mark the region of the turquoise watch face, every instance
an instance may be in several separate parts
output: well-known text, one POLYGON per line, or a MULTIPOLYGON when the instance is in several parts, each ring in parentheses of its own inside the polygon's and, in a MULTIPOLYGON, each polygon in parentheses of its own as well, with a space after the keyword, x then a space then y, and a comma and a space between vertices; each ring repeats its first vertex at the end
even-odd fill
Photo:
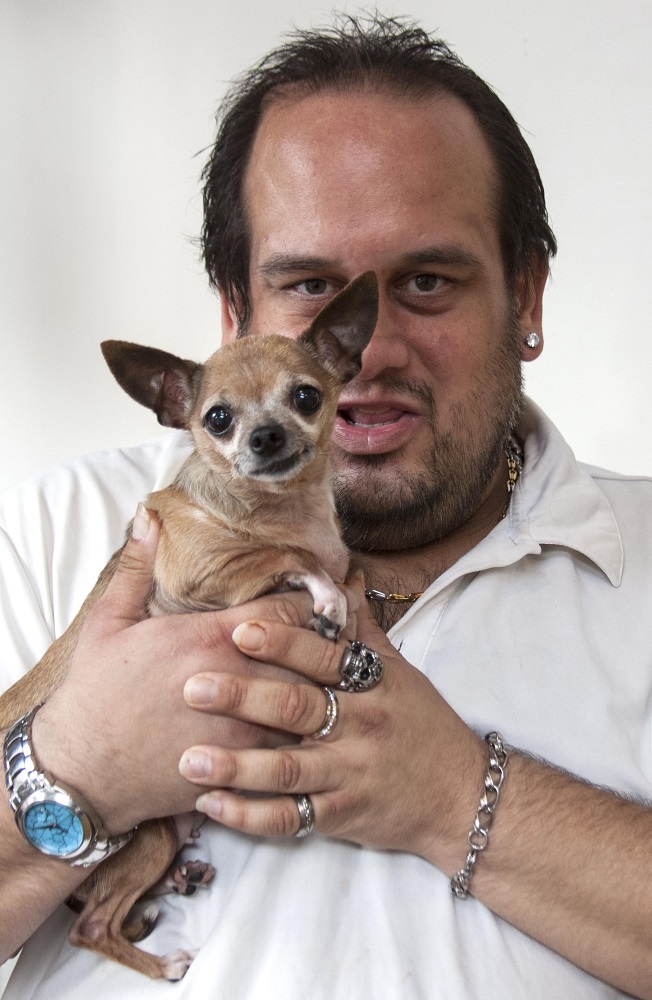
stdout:
POLYGON ((50 855, 66 857, 78 850, 84 841, 84 831, 81 821, 71 808, 56 802, 39 802, 29 807, 24 814, 22 823, 23 831, 27 839, 39 850, 50 855))

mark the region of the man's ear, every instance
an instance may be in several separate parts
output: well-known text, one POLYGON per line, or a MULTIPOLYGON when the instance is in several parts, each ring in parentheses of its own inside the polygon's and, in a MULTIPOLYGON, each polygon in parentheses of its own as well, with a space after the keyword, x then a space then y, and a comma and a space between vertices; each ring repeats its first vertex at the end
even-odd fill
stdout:
POLYGON ((521 356, 523 361, 532 361, 539 357, 543 350, 544 342, 542 325, 543 295, 549 272, 548 263, 535 258, 527 273, 521 272, 516 278, 514 284, 514 298, 521 335, 521 356), (527 345, 526 339, 531 332, 538 336, 538 343, 533 347, 527 345))
POLYGON ((203 367, 192 361, 179 358, 165 351, 122 341, 108 340, 100 345, 105 359, 112 373, 120 385, 133 399, 154 411, 161 425, 177 428, 186 429, 196 400, 203 367))
POLYGON ((239 326, 234 310, 223 290, 220 289, 219 293, 221 316, 222 344, 230 343, 236 339, 238 334, 239 326))
POLYGON ((371 338, 377 322, 378 308, 378 282, 374 272, 368 271, 352 281, 325 305, 299 339, 339 381, 348 382, 359 373, 362 363, 361 355, 371 338))

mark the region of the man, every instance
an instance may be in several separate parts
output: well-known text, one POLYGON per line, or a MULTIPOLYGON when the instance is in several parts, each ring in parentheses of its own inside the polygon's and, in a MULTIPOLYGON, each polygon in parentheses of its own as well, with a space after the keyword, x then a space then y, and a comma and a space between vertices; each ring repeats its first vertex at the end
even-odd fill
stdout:
MULTIPOLYGON (((333 733, 317 742, 310 738, 324 724, 324 684, 335 684, 345 648, 298 627, 309 615, 303 595, 266 599, 233 611, 142 621, 158 526, 142 512, 112 585, 82 634, 69 677, 34 718, 33 737, 40 765, 88 797, 114 837, 149 817, 199 807, 220 825, 205 824, 201 846, 220 870, 214 887, 195 901, 173 901, 145 946, 156 952, 202 945, 178 995, 201 997, 575 997, 652 996, 650 810, 625 796, 650 796, 650 533, 644 509, 651 483, 580 468, 554 428, 521 394, 520 365, 542 351, 541 305, 549 254, 555 250, 536 167, 507 110, 480 80, 417 29, 381 19, 299 37, 246 77, 227 104, 206 176, 205 256, 222 299, 224 335, 299 334, 326 300, 358 274, 372 268, 380 280, 380 317, 360 375, 343 394, 334 441, 334 473, 347 539, 359 554, 369 599, 350 581, 358 639, 382 655, 384 675, 374 690, 341 695, 333 733), (501 792, 494 810, 478 807, 491 753, 501 763, 501 742, 481 739, 492 729, 518 749, 488 775, 501 792), (265 748, 260 726, 306 738, 279 749, 265 748), (307 824, 295 796, 309 796, 316 833, 302 841, 287 839, 307 824), (489 831, 487 848, 468 857, 467 836, 475 820, 489 831), (288 670, 316 683, 298 685, 288 670)), ((5 500, 4 577, 8 607, 6 685, 24 671, 68 622, 140 496, 171 478, 188 446, 168 440, 159 446, 85 460, 5 500)), ((3 798, 0 822, 2 958, 28 939, 8 997, 127 997, 164 988, 65 944, 70 919, 59 903, 82 881, 84 871, 39 855, 21 839, 3 798)))

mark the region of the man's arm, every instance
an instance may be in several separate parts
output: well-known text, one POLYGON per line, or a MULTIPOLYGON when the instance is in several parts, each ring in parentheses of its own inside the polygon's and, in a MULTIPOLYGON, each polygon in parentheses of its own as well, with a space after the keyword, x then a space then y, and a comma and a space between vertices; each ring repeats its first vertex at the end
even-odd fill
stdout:
MULTIPOLYGON (((202 749, 210 765, 201 780, 220 789, 203 797, 201 808, 226 826, 264 835, 296 832, 297 808, 289 793, 311 793, 317 831, 365 845, 412 852, 428 860, 450 877, 462 868, 468 848, 467 836, 477 811, 488 761, 488 746, 466 726, 425 677, 400 656, 364 610, 358 613, 358 638, 381 653, 386 667, 380 684, 370 692, 338 695, 340 710, 336 729, 326 740, 270 751, 198 747, 184 757, 182 771, 192 780, 191 763, 202 749), (228 788, 277 793, 278 799, 248 798, 229 792, 228 788)), ((652 811, 594 787, 515 752, 510 759, 487 850, 478 857, 471 885, 473 895, 501 917, 602 980, 636 996, 652 998, 652 811)), ((223 674, 214 678, 214 695, 202 705, 193 699, 191 681, 185 693, 189 704, 307 736, 318 730, 324 719, 324 694, 320 689, 223 674)), ((298 630, 260 621, 256 629, 238 629, 233 638, 246 654, 299 671, 321 684, 336 684, 343 647, 298 630)))
MULTIPOLYGON (((238 652, 229 638, 233 629, 247 614, 261 612, 298 625, 309 620, 312 602, 307 594, 280 595, 233 610, 147 619, 144 610, 149 592, 158 535, 157 519, 152 518, 150 533, 142 540, 129 539, 111 583, 85 620, 66 678, 35 716, 32 729, 34 751, 40 768, 78 791, 102 819, 106 832, 115 836, 148 818, 191 811, 198 791, 179 774, 178 763, 182 752, 196 741, 242 746, 279 743, 279 735, 265 735, 259 727, 195 712, 183 702, 185 680, 199 670, 219 670, 222 665, 236 674, 251 669, 251 661, 238 652)), ((23 840, 14 823, 3 781, 0 793, 0 960, 7 960, 89 872, 43 856, 23 840)))
POLYGON ((472 887, 473 894, 494 912, 597 977, 637 997, 652 998, 652 810, 585 783, 516 752, 508 763, 509 768, 491 836, 491 845, 476 866, 472 887))
POLYGON ((50 915, 59 903, 63 902, 89 874, 86 870, 69 866, 59 861, 49 859, 31 848, 17 830, 8 801, 7 792, 3 782, 0 791, 0 964, 9 959, 50 915))

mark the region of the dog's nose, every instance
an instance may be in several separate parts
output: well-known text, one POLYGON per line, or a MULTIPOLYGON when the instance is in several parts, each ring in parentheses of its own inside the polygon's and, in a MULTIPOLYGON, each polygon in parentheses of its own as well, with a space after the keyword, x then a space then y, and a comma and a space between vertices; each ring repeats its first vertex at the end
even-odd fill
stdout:
POLYGON ((262 457, 268 456, 278 451, 285 445, 287 438, 286 431, 281 425, 275 424, 257 427, 250 435, 249 444, 252 452, 262 457))

